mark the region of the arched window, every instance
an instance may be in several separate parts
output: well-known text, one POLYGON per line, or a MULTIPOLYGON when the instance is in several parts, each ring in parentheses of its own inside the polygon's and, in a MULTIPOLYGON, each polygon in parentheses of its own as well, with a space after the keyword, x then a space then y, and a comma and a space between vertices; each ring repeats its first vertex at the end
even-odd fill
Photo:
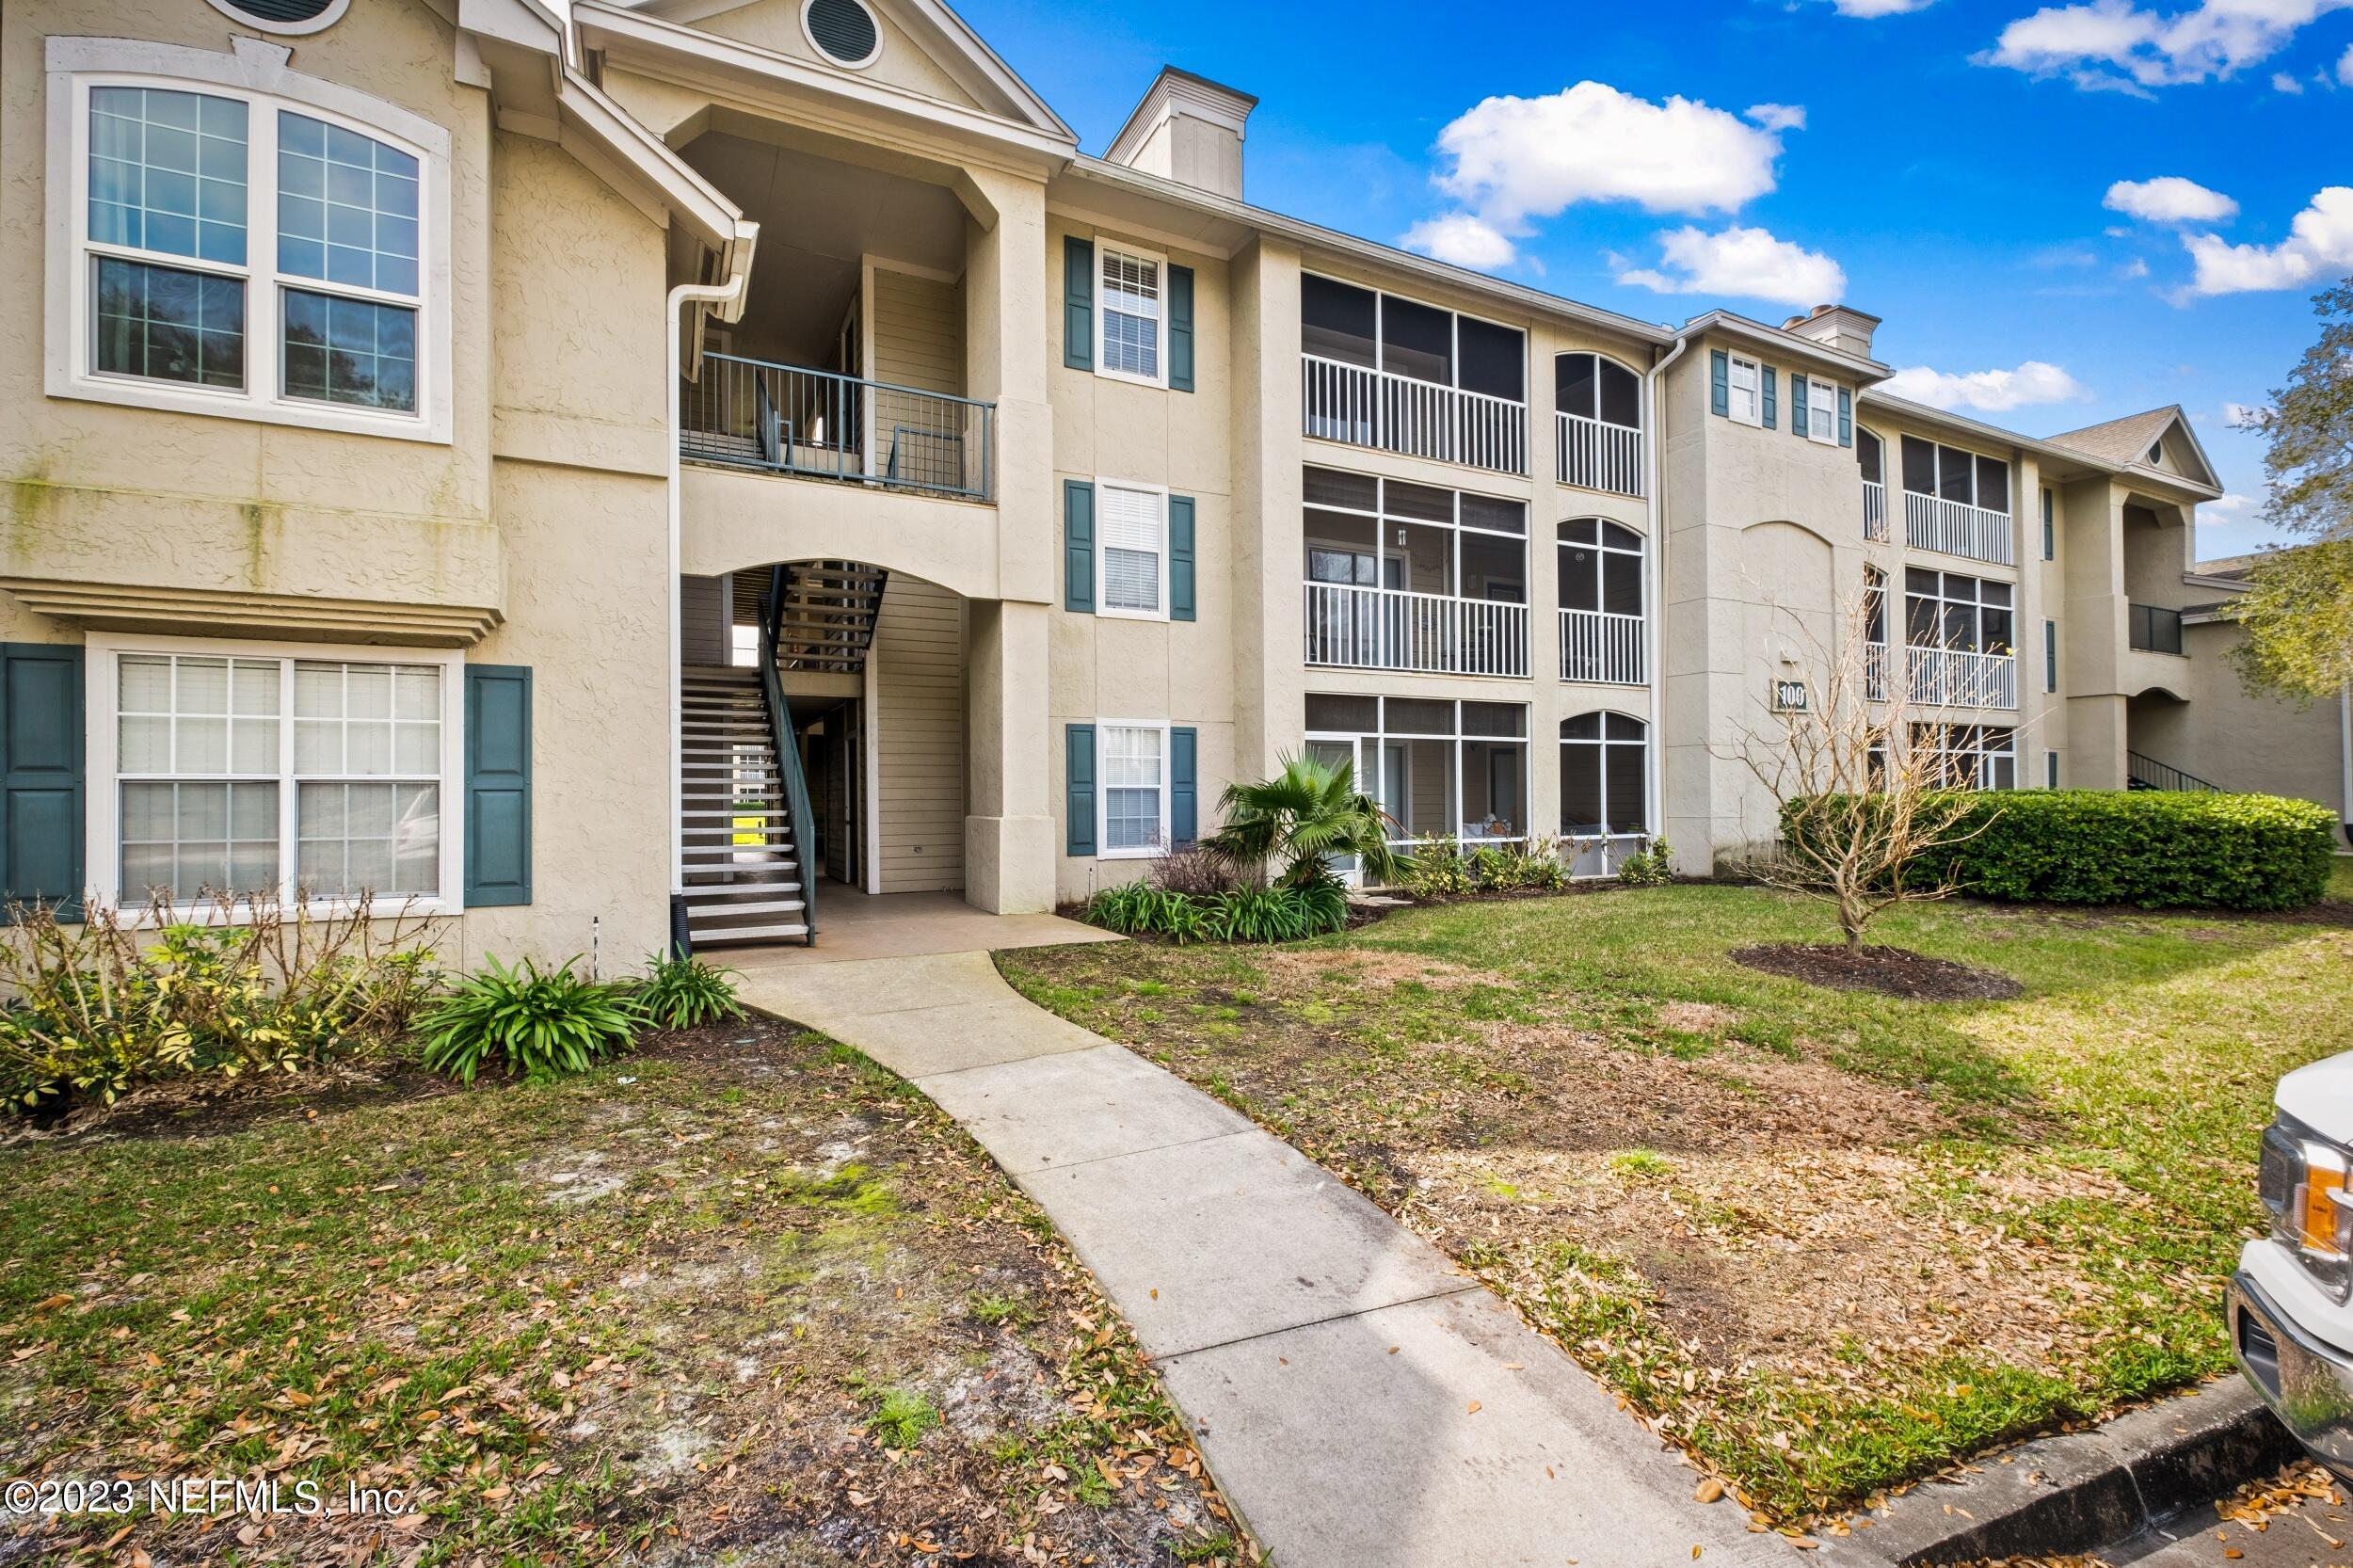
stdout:
POLYGON ((1641 428, 1640 379, 1632 370, 1605 356, 1590 352, 1562 353, 1556 357, 1556 408, 1561 412, 1631 429, 1641 428))
POLYGON ((1627 856, 1642 849, 1647 834, 1647 726, 1640 719, 1618 712, 1591 712, 1564 720, 1560 727, 1562 847, 1576 875, 1608 875, 1627 856))
POLYGON ((1562 609, 1638 616, 1642 612, 1642 536, 1618 523, 1587 517, 1561 522, 1557 529, 1561 602, 1562 609))

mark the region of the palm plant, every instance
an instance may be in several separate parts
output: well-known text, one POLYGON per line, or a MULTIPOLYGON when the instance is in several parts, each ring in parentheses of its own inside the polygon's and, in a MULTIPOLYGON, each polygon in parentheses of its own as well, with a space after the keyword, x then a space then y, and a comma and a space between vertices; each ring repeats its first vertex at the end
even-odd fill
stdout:
POLYGON ((1246 872, 1260 872, 1272 862, 1282 865, 1277 883, 1304 888, 1334 881, 1330 858, 1354 856, 1371 882, 1389 883, 1401 874, 1406 861, 1390 848, 1389 836, 1395 822, 1375 801, 1356 789, 1352 762, 1330 765, 1305 755, 1283 757, 1277 776, 1261 781, 1229 785, 1220 802, 1225 824, 1203 845, 1246 872))

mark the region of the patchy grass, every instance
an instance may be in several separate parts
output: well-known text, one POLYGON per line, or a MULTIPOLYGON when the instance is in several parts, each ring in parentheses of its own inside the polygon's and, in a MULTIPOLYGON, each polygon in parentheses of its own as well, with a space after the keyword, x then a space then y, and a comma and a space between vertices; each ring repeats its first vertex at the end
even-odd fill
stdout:
POLYGON ((0 1560, 357 1562, 746 1560, 819 1564, 954 1560, 1141 1565, 1236 1560, 1231 1523, 1130 1336, 1032 1206, 927 1100, 876 1065, 815 1035, 753 1023, 677 1035, 599 1073, 543 1087, 488 1084, 463 1093, 417 1078, 104 1122, 66 1139, 22 1139, 0 1150, 0 1475, 56 1478, 230 1477, 321 1485, 326 1517, 0 1516, 0 1560), (403 1490, 412 1508, 392 1519, 344 1514, 345 1485, 403 1490))
POLYGON ((1849 1503, 2009 1437, 2073 1422, 2229 1368, 2217 1298, 2242 1237, 2257 1232, 2254 1152, 2276 1076, 2353 1044, 2353 908, 2325 908, 2299 920, 1946 904, 1896 910, 1873 927, 1876 939, 2014 976, 2025 989, 2015 1000, 1936 1004, 1819 988, 1732 964, 1733 948, 1834 937, 1820 907, 1761 888, 1688 886, 1584 897, 1412 908, 1353 935, 1274 951, 1169 950, 1140 943, 1007 952, 999 963, 1025 995, 1161 1062, 1302 1145, 1472 1268, 1774 1523, 1849 1503))

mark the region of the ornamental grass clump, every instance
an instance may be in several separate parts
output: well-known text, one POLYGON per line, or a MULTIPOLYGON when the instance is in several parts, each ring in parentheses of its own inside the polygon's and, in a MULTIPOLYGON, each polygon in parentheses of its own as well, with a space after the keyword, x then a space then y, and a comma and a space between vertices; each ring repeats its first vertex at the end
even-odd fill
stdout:
POLYGON ((426 1067, 470 1084, 486 1065, 536 1083, 586 1070, 629 1048, 647 1017, 630 984, 592 980, 576 973, 577 957, 545 971, 528 958, 511 968, 492 957, 485 970, 462 978, 417 1021, 426 1067))
POLYGON ((108 1104, 144 1083, 191 1077, 231 1081, 375 1054, 405 1034, 437 982, 432 943, 438 922, 401 910, 380 916, 366 898, 332 908, 256 896, 216 899, 192 913, 157 903, 138 916, 92 907, 75 923, 60 921, 54 906, 12 907, 0 944, 0 1092, 11 1111, 51 1118, 76 1102, 108 1104))
POLYGON ((732 972, 695 957, 656 953, 648 955, 648 973, 633 988, 633 999, 649 1026, 668 1030, 682 1030, 744 1017, 744 1010, 737 998, 732 972))

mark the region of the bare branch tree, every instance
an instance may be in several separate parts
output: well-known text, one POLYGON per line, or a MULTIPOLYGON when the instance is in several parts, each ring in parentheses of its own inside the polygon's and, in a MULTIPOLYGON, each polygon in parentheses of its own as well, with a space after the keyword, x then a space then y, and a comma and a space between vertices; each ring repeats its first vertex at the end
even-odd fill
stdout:
POLYGON ((1980 664, 1954 646, 1890 644, 1882 639, 1894 612, 1881 586, 1869 586, 1841 607, 1829 647, 1790 616, 1801 654, 1799 676, 1778 680, 1771 699, 1754 698, 1763 718, 1744 727, 1728 755, 1743 764, 1777 803, 1781 833, 1753 869, 1766 882, 1833 904, 1847 948, 1860 948, 1865 927, 1880 912, 1899 904, 1945 898, 1956 889, 1940 851, 1976 838, 1988 824, 1967 823, 1975 805, 1958 786, 1977 782, 1956 756, 1957 728, 1934 713, 1933 702, 1977 705, 1984 698, 1965 688, 1982 678, 1980 664))

